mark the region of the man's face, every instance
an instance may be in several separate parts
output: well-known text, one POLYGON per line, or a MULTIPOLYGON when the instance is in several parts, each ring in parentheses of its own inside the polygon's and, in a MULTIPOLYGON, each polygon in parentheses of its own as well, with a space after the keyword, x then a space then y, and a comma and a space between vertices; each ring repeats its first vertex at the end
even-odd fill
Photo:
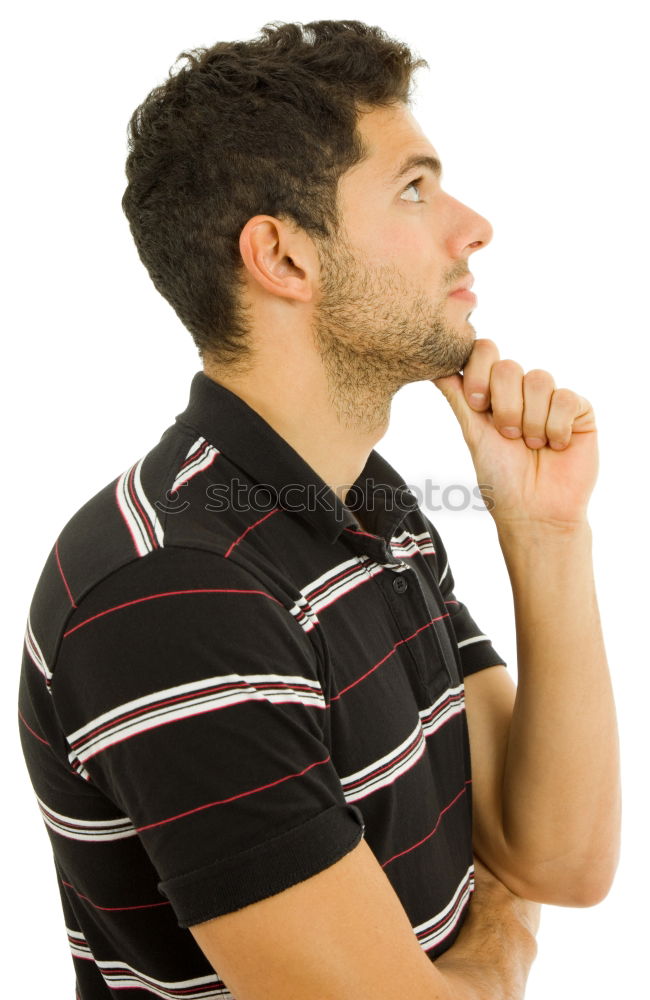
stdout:
POLYGON ((488 221, 444 192, 431 167, 415 164, 399 177, 394 177, 410 157, 438 157, 409 110, 401 105, 388 109, 376 109, 362 116, 358 125, 370 155, 343 175, 339 183, 339 206, 343 237, 319 249, 321 260, 320 298, 316 305, 314 330, 317 347, 338 389, 371 388, 375 393, 392 395, 403 383, 448 375, 462 368, 471 353, 476 332, 468 319, 474 303, 449 294, 469 273, 468 256, 489 242, 493 233, 488 221))

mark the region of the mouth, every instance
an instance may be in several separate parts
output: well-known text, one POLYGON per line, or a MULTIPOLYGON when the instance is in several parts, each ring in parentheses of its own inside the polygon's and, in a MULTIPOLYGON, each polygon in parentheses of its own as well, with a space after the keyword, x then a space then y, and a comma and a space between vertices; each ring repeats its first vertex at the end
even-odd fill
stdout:
POLYGON ((475 305, 477 302, 477 296, 467 288, 461 288, 449 294, 450 298, 458 299, 464 301, 469 302, 475 305))

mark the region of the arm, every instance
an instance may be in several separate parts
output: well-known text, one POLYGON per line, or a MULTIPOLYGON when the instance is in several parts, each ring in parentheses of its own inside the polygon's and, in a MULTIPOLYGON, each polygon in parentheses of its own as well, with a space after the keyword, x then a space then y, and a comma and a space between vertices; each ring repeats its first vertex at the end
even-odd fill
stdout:
POLYGON ((516 689, 501 666, 467 678, 466 693, 475 793, 475 842, 477 853, 513 891, 540 901, 564 905, 591 905, 603 898, 611 884, 617 863, 620 831, 620 786, 616 714, 598 614, 591 560, 591 533, 585 507, 596 477, 597 463, 595 422, 588 402, 567 390, 555 390, 549 373, 534 371, 525 376, 513 361, 500 361, 492 341, 478 341, 464 374, 440 382, 461 424, 480 481, 492 485, 495 504, 492 512, 512 585, 516 619, 519 685, 516 689), (479 413, 469 407, 469 393, 480 391, 487 397, 479 413), (517 426, 524 436, 510 438, 502 433, 507 426, 517 426))
POLYGON ((190 928, 199 945, 232 994, 240 1000, 354 1000, 364 997, 387 1000, 521 1000, 528 972, 536 953, 535 935, 540 907, 516 897, 477 863, 477 885, 468 916, 456 942, 434 965, 421 948, 394 889, 364 839, 354 849, 334 865, 280 893, 238 910, 190 928))
POLYGON ((498 533, 512 584, 516 619, 519 678, 503 774, 503 830, 508 849, 515 857, 526 858, 529 878, 548 902, 580 906, 598 903, 608 892, 617 863, 620 821, 620 795, 617 728, 613 696, 601 631, 591 563, 591 531, 586 524, 567 532, 521 532, 504 528, 498 533))

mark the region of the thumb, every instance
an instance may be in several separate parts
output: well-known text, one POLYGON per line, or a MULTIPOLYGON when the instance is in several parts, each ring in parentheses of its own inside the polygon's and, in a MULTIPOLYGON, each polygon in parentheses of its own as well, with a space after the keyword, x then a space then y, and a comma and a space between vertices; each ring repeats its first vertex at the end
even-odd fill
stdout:
POLYGON ((431 380, 436 387, 440 390, 447 400, 457 418, 461 423, 473 414, 473 412, 467 403, 464 394, 464 385, 462 376, 459 374, 452 375, 431 380))
POLYGON ((472 429, 477 430, 477 425, 484 417, 483 413, 474 412, 465 399, 463 378, 459 373, 448 376, 431 380, 436 387, 442 392, 452 409, 460 425, 464 437, 468 445, 473 437, 472 429))

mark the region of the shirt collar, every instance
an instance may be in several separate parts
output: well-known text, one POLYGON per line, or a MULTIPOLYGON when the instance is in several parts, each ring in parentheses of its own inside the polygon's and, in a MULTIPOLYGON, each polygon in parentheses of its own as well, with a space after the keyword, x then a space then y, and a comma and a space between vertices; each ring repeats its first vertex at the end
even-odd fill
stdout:
POLYGON ((176 417, 176 423, 191 426, 254 482, 272 487, 278 499, 278 505, 308 521, 332 544, 344 529, 360 530, 360 526, 352 511, 357 509, 371 532, 389 541, 404 518, 417 505, 417 501, 395 469, 373 448, 361 473, 352 486, 345 505, 304 459, 251 407, 239 396, 199 371, 192 378, 188 407, 176 417), (308 503, 301 502, 303 497, 310 498, 308 503), (288 490, 290 484, 297 488, 288 490))

